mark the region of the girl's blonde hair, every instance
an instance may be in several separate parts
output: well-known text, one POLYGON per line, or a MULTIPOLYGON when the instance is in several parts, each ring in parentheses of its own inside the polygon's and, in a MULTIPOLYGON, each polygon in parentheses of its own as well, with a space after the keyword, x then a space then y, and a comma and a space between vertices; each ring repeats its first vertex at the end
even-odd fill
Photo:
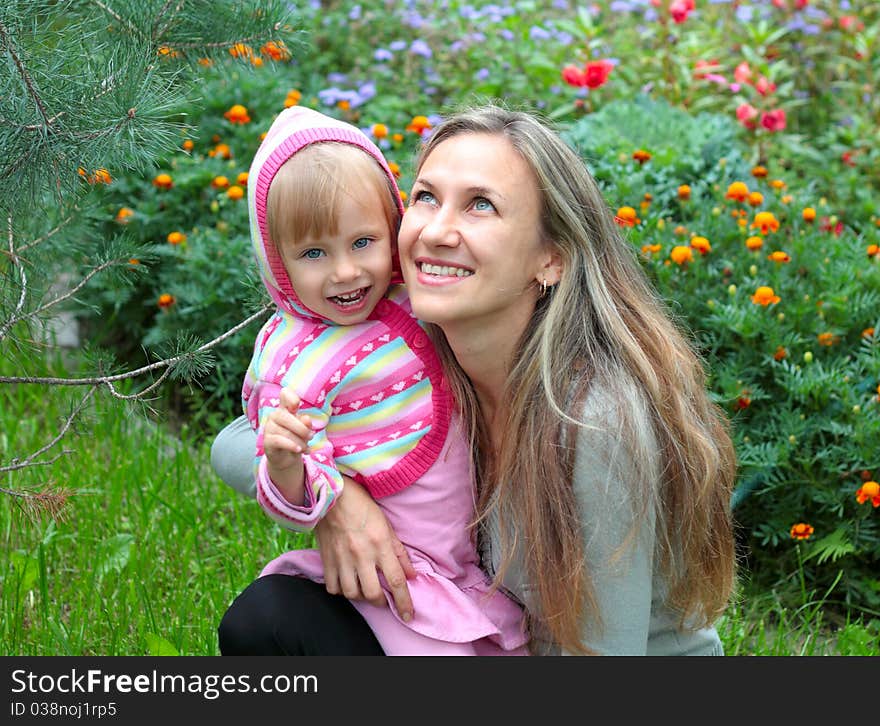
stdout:
POLYGON ((429 325, 455 396, 475 445, 475 466, 480 486, 477 521, 484 521, 493 510, 497 513, 505 558, 494 579, 499 584, 516 546, 523 556, 529 581, 536 584, 537 608, 530 613, 562 648, 587 653, 580 628, 584 619, 600 625, 590 570, 585 565, 582 524, 572 485, 577 427, 596 425, 583 420, 584 401, 593 388, 615 397, 611 404, 621 427, 610 436, 620 436, 638 474, 624 483, 636 511, 636 524, 626 541, 631 543, 639 523, 653 511, 656 536, 656 556, 668 588, 667 603, 679 613, 681 627, 709 626, 726 607, 735 582, 734 538, 730 502, 735 476, 735 454, 725 415, 708 397, 705 373, 699 358, 648 281, 630 245, 620 233, 596 183, 584 163, 558 135, 534 115, 488 106, 457 113, 437 127, 420 152, 417 167, 445 140, 464 133, 503 135, 530 166, 540 191, 542 235, 562 257, 563 275, 556 288, 538 300, 532 319, 520 339, 507 382, 500 453, 491 458, 475 392, 438 327, 429 325))
POLYGON ((390 229, 396 234, 400 219, 400 213, 393 195, 397 193, 391 186, 383 169, 369 154, 354 145, 335 141, 313 143, 296 153, 281 166, 272 181, 268 192, 266 216, 272 242, 280 253, 282 244, 338 233, 340 199, 345 195, 351 195, 356 189, 366 185, 371 186, 382 201, 382 207, 390 229))

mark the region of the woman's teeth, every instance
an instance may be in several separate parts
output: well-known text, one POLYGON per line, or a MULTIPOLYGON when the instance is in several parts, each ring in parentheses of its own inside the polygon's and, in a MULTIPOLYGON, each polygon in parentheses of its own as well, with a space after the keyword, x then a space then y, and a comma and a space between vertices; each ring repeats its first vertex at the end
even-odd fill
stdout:
POLYGON ((473 271, 458 267, 442 266, 432 264, 422 263, 419 269, 425 274, 441 276, 451 276, 464 277, 472 275, 473 271))

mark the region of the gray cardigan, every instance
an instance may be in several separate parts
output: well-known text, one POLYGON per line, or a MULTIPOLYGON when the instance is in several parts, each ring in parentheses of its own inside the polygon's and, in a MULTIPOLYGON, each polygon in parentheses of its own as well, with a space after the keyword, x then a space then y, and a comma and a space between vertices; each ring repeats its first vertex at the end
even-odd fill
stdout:
MULTIPOLYGON (((575 464, 574 485, 584 522, 585 547, 601 614, 602 627, 586 619, 583 626, 584 640, 596 652, 609 655, 723 655, 721 642, 714 628, 686 632, 678 630, 676 617, 664 604, 662 579, 653 567, 653 526, 643 525, 634 544, 611 564, 611 556, 629 530, 632 514, 623 483, 632 469, 616 434, 616 419, 611 408, 603 410, 589 402, 601 399, 591 395, 584 413, 598 428, 579 429, 575 464)), ((243 416, 231 423, 219 433, 211 448, 211 465, 223 481, 244 495, 253 496, 255 487, 252 468, 255 434, 243 416)), ((515 556, 505 575, 503 586, 528 609, 536 607, 531 586, 525 579, 520 557, 515 556)), ((491 572, 500 565, 500 557, 492 544, 498 540, 497 522, 490 521, 485 539, 484 562, 491 572)), ((541 655, 566 655, 538 632, 531 635, 541 655)))

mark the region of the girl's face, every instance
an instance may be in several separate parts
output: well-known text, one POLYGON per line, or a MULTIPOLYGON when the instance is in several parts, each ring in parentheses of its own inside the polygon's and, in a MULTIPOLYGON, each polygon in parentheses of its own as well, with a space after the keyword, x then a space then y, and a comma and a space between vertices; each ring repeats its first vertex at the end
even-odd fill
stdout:
POLYGON ((392 274, 392 233, 388 225, 378 193, 367 183, 350 195, 343 195, 339 210, 340 216, 337 233, 284 242, 280 245, 282 258, 292 286, 302 304, 318 315, 341 325, 355 324, 365 321, 388 289, 392 274))
POLYGON ((541 241, 540 196, 530 167, 504 136, 466 132, 443 141, 429 155, 418 172, 398 237, 402 270, 416 317, 440 325, 448 334, 452 326, 473 323, 476 329, 502 326, 518 336, 532 315, 542 279, 553 285, 559 278, 546 273, 551 256, 550 245, 541 241))

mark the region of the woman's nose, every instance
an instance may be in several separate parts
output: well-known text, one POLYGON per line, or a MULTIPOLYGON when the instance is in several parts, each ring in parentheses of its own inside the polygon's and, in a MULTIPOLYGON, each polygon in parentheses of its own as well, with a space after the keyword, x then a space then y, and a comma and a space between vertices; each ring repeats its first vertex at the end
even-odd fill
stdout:
POLYGON ((458 228, 453 211, 441 209, 435 211, 423 226, 419 235, 419 239, 428 244, 444 246, 456 246, 460 240, 458 228))

